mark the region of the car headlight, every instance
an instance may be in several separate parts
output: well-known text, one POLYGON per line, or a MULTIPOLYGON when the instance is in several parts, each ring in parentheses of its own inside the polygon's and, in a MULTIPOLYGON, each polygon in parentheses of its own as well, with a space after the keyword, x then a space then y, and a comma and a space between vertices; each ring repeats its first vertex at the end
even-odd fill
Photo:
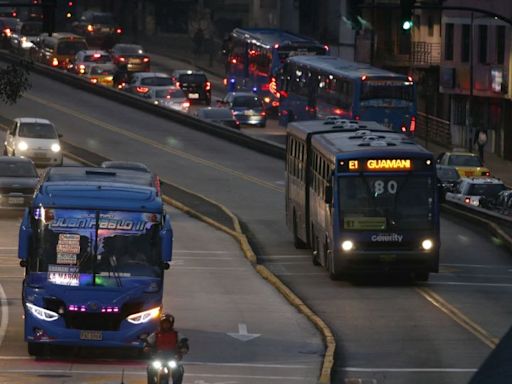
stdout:
POLYGON ((151 320, 152 319, 157 318, 160 314, 160 307, 156 307, 149 310, 133 314, 127 317, 127 320, 131 323, 135 324, 139 324, 147 322, 151 320))
POLYGON ((433 241, 429 239, 424 239, 421 244, 423 249, 429 251, 427 250, 431 250, 433 246, 433 241))
POLYGON ((57 143, 55 143, 51 145, 51 150, 54 152, 59 152, 61 149, 60 145, 57 143))
POLYGON ((344 240, 341 245, 343 250, 347 252, 352 250, 354 246, 353 242, 349 240, 344 240))
POLYGON ((161 361, 157 360, 153 361, 152 364, 153 368, 158 369, 159 369, 163 366, 162 365, 161 361))
POLYGON ((22 141, 20 141, 17 146, 20 151, 26 151, 28 148, 28 144, 26 142, 22 141))
POLYGON ((172 369, 175 369, 177 366, 177 362, 174 360, 172 360, 168 362, 168 366, 172 369))
POLYGON ((59 315, 56 313, 43 308, 37 306, 30 303, 26 303, 27 308, 33 315, 39 319, 47 321, 53 321, 59 318, 59 315))

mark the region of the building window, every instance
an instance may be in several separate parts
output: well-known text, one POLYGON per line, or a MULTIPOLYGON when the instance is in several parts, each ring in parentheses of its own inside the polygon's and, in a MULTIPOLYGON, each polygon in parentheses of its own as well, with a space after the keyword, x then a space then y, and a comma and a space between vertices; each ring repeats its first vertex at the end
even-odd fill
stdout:
POLYGON ((497 44, 496 42, 497 60, 497 64, 504 64, 505 52, 505 26, 497 26, 496 34, 496 38, 497 44))
POLYGON ((445 60, 449 61, 453 60, 453 40, 454 34, 453 36, 454 25, 451 23, 447 23, 445 26, 446 30, 445 31, 445 60))
POLYGON ((462 24, 461 49, 461 62, 465 63, 469 62, 470 52, 470 33, 471 29, 469 24, 464 24, 463 26, 462 24))
POLYGON ((453 99, 452 108, 452 118, 453 124, 457 125, 462 126, 466 125, 467 103, 465 99, 463 98, 454 97, 453 99))
POLYGON ((482 65, 487 63, 487 51, 488 37, 487 39, 488 31, 488 26, 486 25, 480 25, 479 28, 479 61, 482 65))
POLYGON ((432 15, 429 15, 428 18, 427 22, 428 24, 428 35, 429 37, 433 37, 434 35, 434 26, 433 19, 432 15))

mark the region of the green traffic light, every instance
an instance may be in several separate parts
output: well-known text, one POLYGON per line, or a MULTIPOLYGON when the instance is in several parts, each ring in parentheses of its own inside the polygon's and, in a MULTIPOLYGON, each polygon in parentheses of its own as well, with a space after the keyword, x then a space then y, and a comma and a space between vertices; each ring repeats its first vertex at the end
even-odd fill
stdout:
POLYGON ((407 20, 403 22, 402 27, 403 30, 410 30, 412 28, 413 24, 413 22, 411 20, 407 20))

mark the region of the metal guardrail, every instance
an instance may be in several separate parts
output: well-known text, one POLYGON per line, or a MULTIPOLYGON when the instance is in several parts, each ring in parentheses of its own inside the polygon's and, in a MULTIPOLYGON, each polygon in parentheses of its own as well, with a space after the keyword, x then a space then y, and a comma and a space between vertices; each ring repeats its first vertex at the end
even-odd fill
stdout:
POLYGON ((418 112, 418 116, 416 130, 416 135, 422 138, 428 142, 432 142, 448 148, 452 148, 452 141, 450 127, 450 122, 422 112, 418 112))

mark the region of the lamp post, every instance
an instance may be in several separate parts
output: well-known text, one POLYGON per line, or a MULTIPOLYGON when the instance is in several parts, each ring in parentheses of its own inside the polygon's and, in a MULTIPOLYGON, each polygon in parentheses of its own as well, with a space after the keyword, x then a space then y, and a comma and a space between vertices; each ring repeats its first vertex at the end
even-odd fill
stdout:
POLYGON ((473 116, 472 118, 473 110, 473 94, 474 80, 473 76, 474 56, 474 12, 471 12, 470 17, 470 34, 469 49, 470 53, 469 70, 469 96, 467 104, 466 124, 468 135, 468 149, 471 153, 472 149, 472 139, 474 134, 473 129, 473 116))

